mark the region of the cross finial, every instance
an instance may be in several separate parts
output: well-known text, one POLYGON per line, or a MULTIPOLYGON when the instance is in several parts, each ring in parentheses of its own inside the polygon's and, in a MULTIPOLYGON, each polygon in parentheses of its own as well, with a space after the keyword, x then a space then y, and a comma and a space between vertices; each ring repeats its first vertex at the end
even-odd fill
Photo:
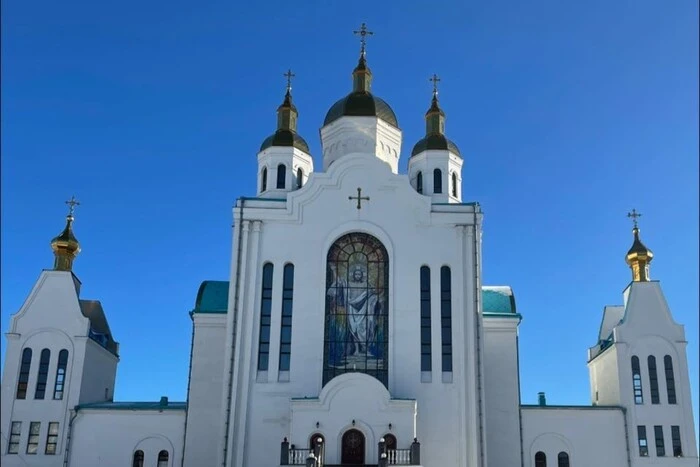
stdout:
POLYGON ((362 190, 359 186, 357 189, 357 196, 348 196, 349 201, 350 200, 356 200, 357 202, 356 208, 359 210, 361 209, 361 203, 363 200, 368 201, 370 200, 370 197, 366 196, 362 196, 362 190))
POLYGON ((636 209, 633 208, 631 212, 627 213, 627 218, 632 218, 633 222, 634 228, 638 228, 638 224, 637 219, 642 216, 642 214, 637 212, 636 209))
POLYGON ((72 196, 70 200, 66 201, 65 200, 65 204, 69 205, 69 213, 68 215, 72 217, 74 212, 75 206, 80 205, 80 201, 79 203, 75 198, 75 196, 72 196))
POLYGON ((429 79, 433 84, 433 97, 437 96, 438 92, 438 84, 441 80, 438 76, 437 74, 433 74, 431 78, 429 79))
POLYGON ((363 56, 365 55, 366 41, 366 36, 372 36, 374 33, 368 30, 365 23, 363 22, 359 30, 352 31, 354 34, 360 36, 361 48, 361 55, 363 56))
POLYGON ((291 85, 292 78, 296 76, 295 75, 290 68, 288 71, 282 76, 285 76, 287 79, 287 86, 286 91, 289 92, 290 92, 292 88, 291 85))

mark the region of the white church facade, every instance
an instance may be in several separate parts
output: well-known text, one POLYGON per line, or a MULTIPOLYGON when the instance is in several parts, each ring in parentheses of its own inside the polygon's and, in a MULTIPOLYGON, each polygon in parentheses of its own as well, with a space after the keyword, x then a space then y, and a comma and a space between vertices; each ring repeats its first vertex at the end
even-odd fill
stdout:
POLYGON ((278 129, 264 141, 258 154, 257 194, 238 198, 233 208, 231 276, 228 281, 203 281, 195 301, 188 401, 118 402, 113 400, 119 349, 100 301, 84 299, 72 265, 81 248, 73 232, 73 202, 64 231, 52 241, 55 268, 43 272, 6 329, 7 349, 1 389, 0 460, 3 466, 228 466, 232 467, 389 465, 489 467, 689 467, 698 465, 684 327, 674 321, 658 281, 650 280, 651 251, 641 243, 636 222, 627 259, 633 279, 624 292, 621 305, 604 307, 599 335, 592 337, 588 357, 591 403, 584 406, 550 406, 542 394, 538 405, 520 404, 518 329, 521 319, 511 287, 483 285, 481 280, 482 212, 478 203, 462 201, 462 154, 445 133, 445 116, 434 88, 423 137, 413 146, 405 175, 398 171, 403 136, 392 108, 370 91, 372 76, 366 60, 363 24, 362 49, 350 93, 331 106, 321 128, 322 168, 315 168, 307 143, 296 131, 298 114, 289 87, 278 112, 278 129))

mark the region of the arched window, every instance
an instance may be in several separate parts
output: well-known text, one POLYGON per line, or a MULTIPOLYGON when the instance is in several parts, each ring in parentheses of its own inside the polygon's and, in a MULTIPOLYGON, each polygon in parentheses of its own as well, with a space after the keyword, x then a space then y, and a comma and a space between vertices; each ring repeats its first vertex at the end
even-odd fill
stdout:
POLYGON ((660 402, 658 382, 656 360, 654 356, 648 356, 648 364, 649 378, 650 388, 651 404, 659 404, 660 402))
POLYGON ((667 389, 668 403, 671 404, 675 404, 677 403, 673 365, 671 356, 667 355, 664 358, 664 364, 666 384, 667 389))
POLYGON ((639 358, 636 356, 631 357, 631 364, 633 380, 633 391, 635 402, 635 404, 643 404, 642 382, 641 378, 639 358))
POLYGON ((350 372, 360 372, 375 377, 386 386, 388 385, 388 291, 389 265, 387 251, 378 239, 368 234, 356 232, 347 234, 338 239, 330 248, 327 255, 325 323, 323 381, 324 385, 336 376, 350 372))
POLYGON ((168 451, 164 450, 161 450, 158 455, 157 466, 158 467, 168 467, 169 455, 168 451))
POLYGON ((279 164, 277 168, 277 173, 276 188, 279 189, 283 189, 285 188, 286 176, 286 166, 283 164, 279 164))
POLYGON ((68 352, 65 348, 59 352, 54 391, 54 395, 53 396, 54 400, 61 400, 63 397, 64 387, 66 374, 66 370, 68 358, 68 352))
POLYGON ((300 168, 297 169, 296 178, 296 185, 297 189, 301 188, 303 184, 303 170, 300 168))
POLYGON ((144 465, 144 453, 142 450, 138 450, 134 453, 133 458, 132 467, 143 467, 144 465))
POLYGON ((265 167, 264 166, 262 171, 261 178, 261 192, 263 192, 267 190, 267 168, 265 167))
POLYGON ((452 172, 451 177, 451 185, 452 195, 453 197, 457 197, 457 177, 455 172, 452 172))
POLYGON ((273 265, 267 262, 263 267, 260 317, 258 368, 259 371, 267 371, 269 363, 270 331, 271 319, 272 288, 273 282, 273 265))
POLYGON ((570 467, 569 457, 568 453, 561 451, 558 455, 558 467, 570 467))
POLYGON ((40 356, 40 360, 38 372, 37 382, 35 390, 35 399, 44 399, 45 395, 47 382, 49 365, 50 359, 50 349, 43 349, 40 356))
POLYGON ((441 328, 442 350, 442 372, 452 372, 452 349, 451 316, 451 270, 447 265, 441 268, 441 328))
POLYGON ((281 322, 280 348, 279 361, 279 371, 290 371, 292 324, 293 292, 294 282, 294 264, 285 264, 283 272, 283 286, 282 299, 281 322))
POLYGON ((16 399, 26 399, 27 390, 31 365, 32 355, 32 351, 30 348, 26 348, 23 350, 16 394, 16 399))
POLYGON ((540 451, 535 454, 535 467, 545 467, 547 466, 546 455, 541 451, 540 451))
POLYGON ((431 320, 431 299, 430 276, 430 269, 427 265, 420 268, 420 303, 421 323, 420 327, 421 333, 421 371, 428 372, 432 371, 432 365, 431 361, 432 357, 431 320))
POLYGON ((320 457, 321 460, 323 460, 325 456, 325 439, 323 435, 319 433, 314 433, 309 439, 309 448, 314 455, 320 457))
POLYGON ((416 179, 416 191, 421 194, 423 193, 423 177, 422 172, 418 172, 416 179))
POLYGON ((434 178, 433 185, 433 191, 436 195, 442 193, 442 174, 440 169, 434 169, 433 174, 434 178))

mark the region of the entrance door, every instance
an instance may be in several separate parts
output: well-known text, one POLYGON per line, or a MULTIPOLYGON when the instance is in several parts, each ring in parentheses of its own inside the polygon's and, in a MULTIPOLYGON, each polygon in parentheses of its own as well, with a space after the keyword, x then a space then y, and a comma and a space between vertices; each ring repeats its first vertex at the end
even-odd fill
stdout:
POLYGON ((343 464, 356 465, 365 465, 365 437, 359 430, 351 429, 344 433, 342 440, 342 446, 341 463, 343 464))

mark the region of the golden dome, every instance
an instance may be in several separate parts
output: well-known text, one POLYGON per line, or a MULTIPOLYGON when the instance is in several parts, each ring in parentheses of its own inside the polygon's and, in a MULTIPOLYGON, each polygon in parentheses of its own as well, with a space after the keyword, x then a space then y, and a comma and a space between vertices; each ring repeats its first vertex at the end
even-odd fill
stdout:
POLYGON ((627 253, 626 258, 626 262, 632 270, 633 276, 633 281, 650 281, 649 269, 649 265, 653 258, 653 252, 642 243, 639 237, 639 229, 636 225, 633 229, 634 240, 632 246, 627 253))
POLYGON ((71 271, 73 261, 80 251, 80 245, 72 230, 72 224, 74 220, 73 213, 75 206, 79 204, 74 197, 65 203, 70 205, 70 211, 66 218, 66 226, 62 232, 51 240, 51 247, 55 256, 54 270, 71 271))

